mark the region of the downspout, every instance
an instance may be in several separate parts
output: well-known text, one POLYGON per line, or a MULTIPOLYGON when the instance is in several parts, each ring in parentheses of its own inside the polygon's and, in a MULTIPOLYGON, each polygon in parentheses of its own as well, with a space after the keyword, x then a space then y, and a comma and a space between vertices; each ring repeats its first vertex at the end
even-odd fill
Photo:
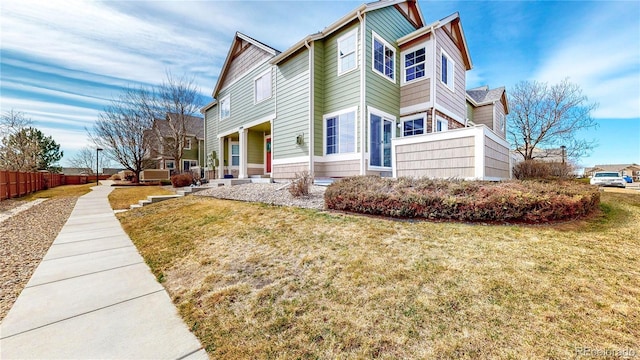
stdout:
POLYGON ((437 64, 438 58, 437 60, 436 43, 436 36, 434 27, 432 24, 430 31, 433 37, 432 46, 432 50, 434 55, 434 59, 432 79, 431 83, 432 105, 431 113, 432 125, 432 133, 434 133, 436 129, 436 117, 435 113, 436 99, 436 84, 437 80, 436 75, 437 75, 436 70, 437 64))
POLYGON ((309 173, 312 178, 314 178, 314 125, 315 121, 314 116, 314 50, 314 44, 309 45, 308 40, 305 40, 305 46, 308 50, 309 54, 309 111, 309 173))
POLYGON ((365 88, 366 90, 365 67, 366 60, 365 47, 365 20, 361 10, 358 10, 357 15, 360 22, 360 49, 361 65, 360 88, 360 140, 360 149, 361 153, 360 166, 360 175, 366 175, 365 143, 366 111, 365 105, 366 99, 365 88))
POLYGON ((270 121, 271 141, 271 167, 270 178, 273 179, 275 171, 274 170, 275 166, 274 165, 274 156, 275 144, 274 140, 275 136, 274 125, 275 121, 278 117, 277 107, 278 103, 278 65, 273 65, 273 69, 275 70, 275 87, 274 91, 275 95, 274 104, 274 111, 275 117, 270 121))

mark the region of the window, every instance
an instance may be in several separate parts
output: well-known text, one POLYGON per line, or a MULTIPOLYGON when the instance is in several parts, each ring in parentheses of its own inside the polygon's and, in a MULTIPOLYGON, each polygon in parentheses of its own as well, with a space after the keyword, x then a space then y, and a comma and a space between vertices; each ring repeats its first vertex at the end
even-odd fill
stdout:
POLYGON ((417 118, 415 119, 407 120, 403 121, 403 136, 408 136, 424 134, 424 118, 417 118))
POLYGON ((165 169, 167 169, 171 170, 175 169, 175 161, 173 160, 165 160, 165 169))
POLYGON ((373 39, 373 67, 374 71, 375 71, 391 80, 395 80, 395 52, 394 48, 385 41, 374 34, 373 39))
POLYGON ((505 130, 505 115, 497 111, 496 118, 496 130, 497 130, 503 133, 505 130))
POLYGON ((439 132, 445 131, 448 130, 448 121, 445 119, 441 118, 437 118, 436 123, 436 131, 439 132))
POLYGON ((412 52, 404 54, 403 58, 404 62, 404 81, 407 82, 421 78, 425 76, 426 49, 423 47, 412 52))
POLYGON ((183 160, 183 170, 185 171, 189 171, 192 167, 196 167, 197 165, 197 161, 195 160, 183 160))
POLYGON ((441 50, 441 80, 450 90, 454 91, 454 76, 455 64, 444 50, 441 50))
POLYGON ((185 138, 184 140, 183 149, 186 150, 191 150, 192 142, 191 143, 191 138, 185 138))
POLYGON ((230 142, 230 157, 231 161, 230 162, 230 166, 239 166, 240 164, 240 150, 239 143, 237 142, 230 142))
POLYGON ((227 96, 221 99, 220 102, 220 120, 230 117, 230 95, 227 95, 227 96))
POLYGON ((349 112, 325 118, 325 137, 326 143, 325 154, 351 153, 355 152, 355 111, 349 112))
POLYGON ((254 84, 254 95, 255 103, 258 103, 264 100, 271 98, 272 94, 272 78, 271 69, 261 75, 255 79, 254 84))
POLYGON ((338 39, 338 75, 354 69, 357 67, 356 55, 357 41, 357 31, 355 30, 349 33, 338 39))

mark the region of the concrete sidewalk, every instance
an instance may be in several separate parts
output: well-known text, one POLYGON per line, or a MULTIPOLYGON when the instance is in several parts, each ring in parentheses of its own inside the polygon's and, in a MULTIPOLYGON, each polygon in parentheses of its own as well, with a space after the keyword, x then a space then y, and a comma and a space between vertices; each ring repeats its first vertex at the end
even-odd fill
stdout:
POLYGON ((113 188, 107 186, 99 186, 79 199, 69 218, 30 280, 0 326, 0 359, 26 358, 105 359, 208 359, 198 340, 188 329, 162 286, 158 283, 116 218, 106 198, 113 188))

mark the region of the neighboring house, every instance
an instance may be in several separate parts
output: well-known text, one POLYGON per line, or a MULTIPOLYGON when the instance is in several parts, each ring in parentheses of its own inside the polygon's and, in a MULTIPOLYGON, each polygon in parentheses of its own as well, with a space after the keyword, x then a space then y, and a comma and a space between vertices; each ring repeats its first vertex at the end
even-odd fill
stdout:
POLYGON ((103 168, 101 172, 105 175, 114 175, 120 172, 121 171, 126 170, 122 168, 103 168))
MULTIPOLYGON (((566 149, 558 148, 551 148, 547 149, 543 148, 535 148, 532 153, 533 159, 537 161, 550 162, 555 162, 560 163, 564 161, 568 162, 567 154, 566 149)), ((524 161, 524 157, 516 150, 511 150, 512 156, 516 164, 517 163, 524 161)))
POLYGON ((160 169, 167 169, 172 172, 181 170, 186 171, 194 167, 203 166, 205 162, 204 131, 204 119, 199 117, 186 116, 184 133, 183 154, 180 159, 176 159, 171 155, 172 151, 171 148, 176 146, 175 139, 175 133, 170 126, 169 122, 176 118, 176 114, 167 114, 165 119, 155 119, 153 125, 153 130, 147 130, 147 138, 149 150, 149 157, 156 164, 155 168, 160 169), (160 140, 156 134, 160 134, 161 140, 160 140))
POLYGON ((623 176, 627 175, 632 177, 634 181, 640 181, 640 165, 634 163, 632 164, 622 164, 600 165, 596 165, 591 168, 585 168, 585 176, 591 177, 596 172, 606 171, 609 172, 618 172, 623 176))
POLYGON ((94 173, 93 169, 84 168, 68 167, 63 167, 62 170, 62 174, 67 175, 93 175, 94 173))
POLYGON ((509 112, 503 88, 487 91, 483 98, 465 93, 466 72, 473 67, 458 13, 426 25, 416 1, 387 0, 362 5, 320 32, 306 37, 282 53, 244 34, 236 33, 212 95, 215 100, 202 109, 205 119, 206 153, 216 159, 222 168, 218 177, 230 174, 241 179, 256 175, 282 179, 294 178, 296 173, 307 171, 316 177, 340 177, 356 175, 452 177, 482 179, 501 179, 510 177, 509 144, 505 141, 504 116, 509 112), (473 117, 484 118, 485 109, 491 109, 494 118, 474 123, 467 121, 469 102, 473 117), (495 92, 501 95, 492 101, 495 92))

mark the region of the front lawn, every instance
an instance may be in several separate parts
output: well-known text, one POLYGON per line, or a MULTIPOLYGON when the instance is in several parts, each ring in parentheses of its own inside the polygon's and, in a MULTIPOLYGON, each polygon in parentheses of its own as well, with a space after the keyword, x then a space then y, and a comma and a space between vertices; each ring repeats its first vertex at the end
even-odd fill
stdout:
POLYGON ((137 187, 117 188, 115 189, 109 194, 108 198, 112 209, 116 210, 129 209, 131 204, 137 204, 141 200, 146 200, 148 196, 161 195, 173 195, 176 193, 158 186, 135 186, 137 187))
POLYGON ((230 359, 261 358, 394 358, 467 359, 574 358, 577 348, 633 350, 640 354, 640 240, 640 195, 604 192, 599 214, 588 220, 545 226, 490 226, 453 223, 411 222, 196 197, 188 197, 117 215, 159 280, 164 284, 191 330, 198 336, 211 357, 230 359))

